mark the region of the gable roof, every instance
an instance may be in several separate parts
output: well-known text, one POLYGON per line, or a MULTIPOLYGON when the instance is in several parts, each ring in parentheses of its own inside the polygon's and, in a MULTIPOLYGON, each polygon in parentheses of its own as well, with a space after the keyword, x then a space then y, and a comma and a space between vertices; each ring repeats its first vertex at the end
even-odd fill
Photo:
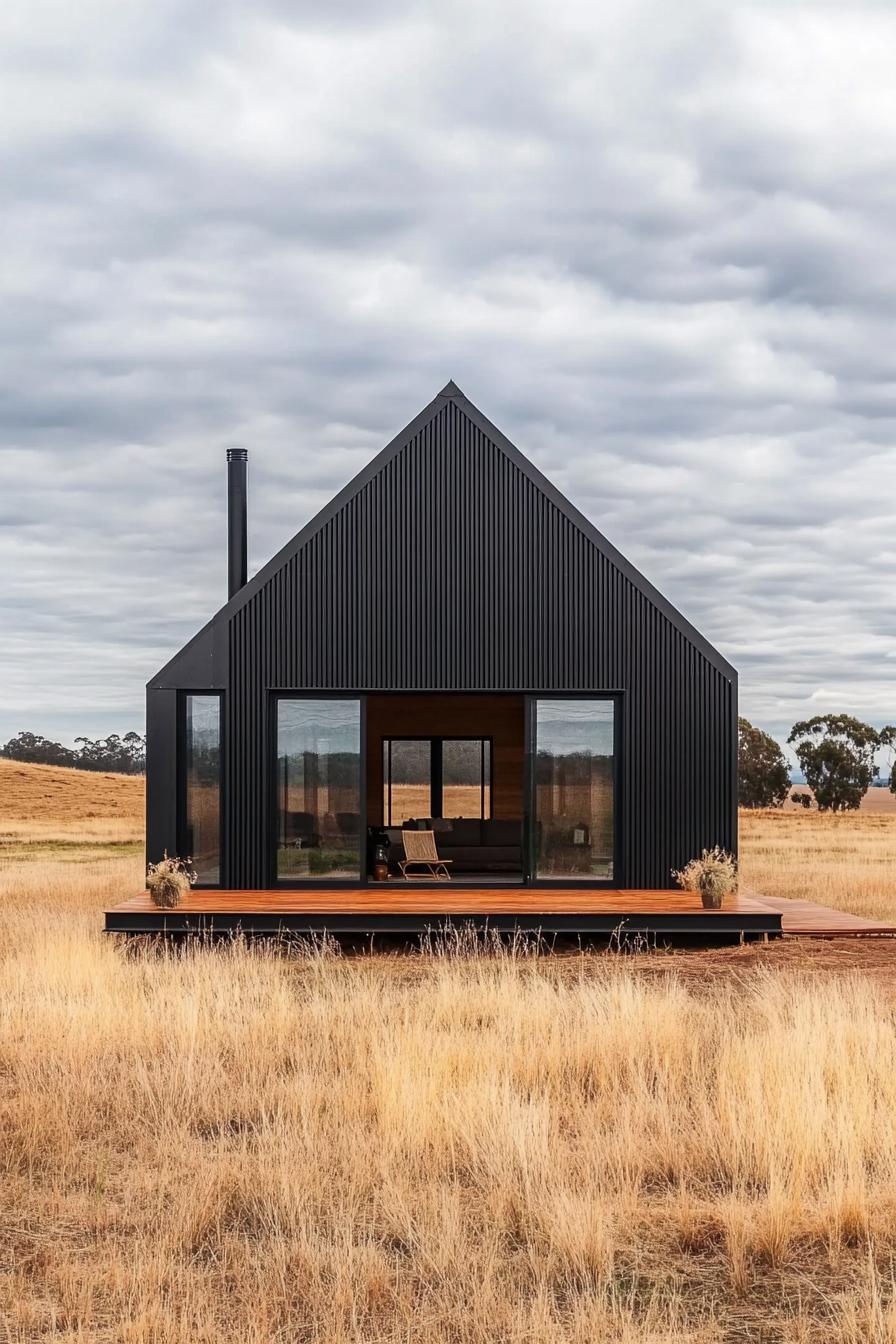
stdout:
POLYGON ((225 604, 221 607, 207 624, 151 679, 150 686, 159 683, 170 669, 218 623, 236 614, 323 528, 391 462, 411 443, 424 427, 441 413, 449 402, 466 417, 591 544, 724 676, 736 681, 736 670, 719 652, 663 595, 516 447, 462 392, 453 381, 449 381, 431 402, 413 419, 225 604))

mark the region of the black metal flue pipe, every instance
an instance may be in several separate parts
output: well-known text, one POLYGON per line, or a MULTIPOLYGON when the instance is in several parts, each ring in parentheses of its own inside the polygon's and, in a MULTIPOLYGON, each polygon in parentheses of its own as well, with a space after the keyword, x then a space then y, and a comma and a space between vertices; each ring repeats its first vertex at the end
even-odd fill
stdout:
POLYGON ((227 448, 228 499, 228 598, 232 597, 247 583, 247 486, 248 454, 246 449, 227 448))

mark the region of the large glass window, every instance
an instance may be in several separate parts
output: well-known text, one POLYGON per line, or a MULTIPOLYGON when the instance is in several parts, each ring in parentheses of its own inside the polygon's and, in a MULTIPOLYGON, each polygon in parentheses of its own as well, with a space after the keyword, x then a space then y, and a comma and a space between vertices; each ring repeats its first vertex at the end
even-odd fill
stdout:
POLYGON ((184 697, 183 832, 180 844, 183 857, 191 857, 200 885, 216 885, 220 883, 221 754, 221 697, 217 694, 188 694, 184 697))
POLYGON ((437 817, 487 819, 491 816, 491 779, 492 745, 490 739, 432 737, 428 738, 388 738, 383 740, 383 817, 386 825, 398 827, 406 820, 437 817))
POLYGON ((613 879, 614 849, 614 701, 593 699, 551 700, 537 701, 535 731, 535 781, 534 874, 539 878, 580 880, 613 879))
POLYGON ((302 699, 280 698, 277 702, 278 841, 277 846, 277 875, 279 880, 326 879, 360 879, 361 794, 360 701, 348 699, 302 699))

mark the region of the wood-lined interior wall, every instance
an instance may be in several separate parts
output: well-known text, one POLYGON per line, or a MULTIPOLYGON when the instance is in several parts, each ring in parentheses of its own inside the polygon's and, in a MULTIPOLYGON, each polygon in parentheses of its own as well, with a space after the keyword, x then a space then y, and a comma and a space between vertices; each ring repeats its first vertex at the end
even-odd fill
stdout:
POLYGON ((521 819, 523 814, 524 760, 524 698, 519 695, 431 694, 397 695, 368 695, 367 700, 367 779, 369 824, 381 824, 383 811, 383 739, 390 737, 415 737, 428 736, 493 738, 493 816, 504 819, 521 819))

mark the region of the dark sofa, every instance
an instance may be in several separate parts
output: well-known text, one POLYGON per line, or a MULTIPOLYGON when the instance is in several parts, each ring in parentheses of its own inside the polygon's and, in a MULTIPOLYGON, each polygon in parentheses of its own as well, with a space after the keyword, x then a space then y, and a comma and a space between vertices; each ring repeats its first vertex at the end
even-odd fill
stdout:
MULTIPOLYGON (((522 825, 518 820, 493 819, 483 820, 464 818, 416 819, 404 828, 433 829, 439 856, 451 862, 452 872, 511 872, 521 870, 522 825)), ((394 864, 403 854, 400 829, 388 829, 391 845, 390 864, 394 864)))

